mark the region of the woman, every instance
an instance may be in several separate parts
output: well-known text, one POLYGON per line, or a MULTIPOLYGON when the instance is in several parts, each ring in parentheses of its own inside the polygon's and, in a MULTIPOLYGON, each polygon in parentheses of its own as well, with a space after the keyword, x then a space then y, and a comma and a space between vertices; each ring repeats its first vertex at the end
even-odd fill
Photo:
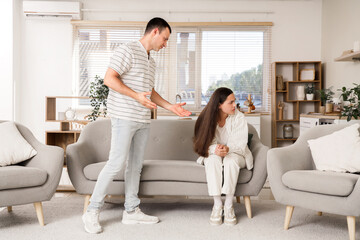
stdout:
POLYGON ((225 88, 218 88, 211 97, 209 102, 199 116, 195 126, 194 143, 194 149, 200 156, 197 162, 205 165, 205 169, 209 195, 214 197, 214 204, 210 219, 211 225, 218 225, 222 223, 222 214, 224 210, 224 223, 231 225, 236 224, 236 218, 233 206, 233 199, 238 179, 240 169, 246 167, 250 170, 253 166, 253 159, 250 151, 247 146, 248 134, 248 127, 243 113, 239 112, 236 108, 235 97, 231 89, 225 88), (221 193, 226 195, 224 207, 221 198, 221 193), (224 182, 222 186, 222 179, 224 182))

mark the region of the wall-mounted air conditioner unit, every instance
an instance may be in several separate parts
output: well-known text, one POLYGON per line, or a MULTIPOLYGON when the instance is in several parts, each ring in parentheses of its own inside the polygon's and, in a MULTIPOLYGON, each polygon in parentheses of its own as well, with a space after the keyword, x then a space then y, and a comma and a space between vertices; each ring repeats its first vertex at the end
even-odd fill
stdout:
POLYGON ((81 3, 79 2, 73 2, 53 1, 24 1, 23 4, 23 10, 25 15, 28 16, 56 16, 63 17, 61 16, 70 17, 76 20, 81 20, 81 3))

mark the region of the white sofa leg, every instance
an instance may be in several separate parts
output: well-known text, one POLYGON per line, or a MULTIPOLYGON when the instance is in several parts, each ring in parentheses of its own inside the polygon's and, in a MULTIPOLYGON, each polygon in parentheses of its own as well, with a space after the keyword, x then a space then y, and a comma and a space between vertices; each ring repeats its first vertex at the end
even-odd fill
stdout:
POLYGON ((12 206, 7 206, 7 208, 8 212, 12 212, 12 206))
POLYGON ((294 208, 294 206, 286 206, 286 213, 284 226, 284 230, 288 230, 290 223, 294 208))
POLYGON ((39 223, 42 226, 44 226, 44 220, 43 211, 42 204, 41 202, 37 202, 35 203, 34 204, 34 205, 36 212, 39 223))
POLYGON ((322 216, 322 212, 317 212, 318 217, 319 216, 322 216))
POLYGON ((353 216, 347 216, 347 220, 349 235, 349 239, 351 240, 355 240, 355 217, 353 216))
POLYGON ((84 202, 84 206, 83 213, 85 213, 89 204, 90 204, 90 201, 91 195, 86 195, 85 198, 84 202))
POLYGON ((245 196, 243 197, 245 202, 245 206, 248 218, 252 218, 251 202, 250 197, 251 196, 245 196))

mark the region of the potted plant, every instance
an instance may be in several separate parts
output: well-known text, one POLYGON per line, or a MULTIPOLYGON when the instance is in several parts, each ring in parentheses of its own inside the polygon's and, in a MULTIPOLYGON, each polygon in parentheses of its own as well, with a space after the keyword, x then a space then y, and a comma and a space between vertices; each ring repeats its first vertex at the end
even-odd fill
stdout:
POLYGON ((334 92, 330 89, 333 87, 331 87, 327 89, 321 89, 316 91, 318 92, 321 103, 320 109, 320 113, 325 114, 325 112, 331 112, 332 112, 332 108, 331 99, 334 94, 334 92), (326 111, 325 107, 328 103, 328 107, 327 111, 326 111))
POLYGON ((347 121, 349 121, 353 118, 358 119, 360 116, 360 106, 359 102, 360 96, 360 85, 355 83, 354 82, 354 87, 350 89, 348 89, 344 87, 340 90, 342 91, 341 96, 343 100, 343 104, 344 104, 341 111, 341 115, 347 117, 347 121))
POLYGON ((340 96, 342 99, 343 104, 347 106, 348 105, 350 104, 349 100, 347 99, 349 99, 351 94, 352 94, 352 91, 351 90, 346 88, 347 87, 342 87, 342 88, 337 90, 341 91, 341 95, 340 96))
POLYGON ((314 98, 315 89, 314 84, 307 84, 305 88, 306 95, 306 99, 309 100, 313 100, 314 98))
POLYGON ((90 83, 90 95, 89 95, 92 108, 92 113, 88 115, 87 116, 88 120, 92 121, 96 121, 96 120, 102 113, 105 118, 107 114, 107 97, 109 92, 109 88, 105 85, 104 84, 104 79, 96 75, 94 80, 90 83), (103 108, 101 110, 101 106, 102 104, 103 108))

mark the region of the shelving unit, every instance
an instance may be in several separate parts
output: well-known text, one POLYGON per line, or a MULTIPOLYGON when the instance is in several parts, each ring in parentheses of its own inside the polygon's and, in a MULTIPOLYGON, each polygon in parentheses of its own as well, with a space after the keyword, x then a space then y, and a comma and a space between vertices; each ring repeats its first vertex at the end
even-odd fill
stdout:
POLYGON ((64 148, 64 166, 59 186, 57 189, 59 191, 75 191, 70 181, 67 173, 66 162, 66 149, 67 145, 77 142, 81 132, 81 130, 74 130, 72 127, 73 123, 85 125, 90 121, 86 120, 60 120, 56 118, 57 114, 57 104, 62 101, 66 100, 79 99, 88 99, 88 97, 64 96, 47 96, 45 102, 46 100, 45 109, 45 122, 56 122, 60 123, 60 130, 53 130, 45 131, 45 143, 48 145, 58 146, 64 148))
POLYGON ((86 120, 60 120, 56 118, 57 108, 57 99, 88 99, 88 97, 56 96, 46 96, 46 105, 45 114, 46 112, 45 121, 48 122, 60 122, 60 130, 56 130, 46 131, 45 138, 45 143, 48 145, 52 145, 62 147, 65 151, 67 145, 74 143, 78 140, 81 130, 72 130, 72 123, 76 123, 85 125, 90 121, 86 120))
POLYGON ((288 62, 274 62, 272 65, 272 73, 273 71, 272 83, 272 147, 280 147, 289 145, 296 141, 299 135, 299 129, 300 113, 317 112, 321 103, 319 99, 309 100, 301 100, 297 99, 296 90, 299 85, 314 84, 316 90, 322 89, 322 76, 321 61, 300 61, 292 62, 288 62), (300 79, 300 72, 304 69, 315 69, 315 79, 302 81, 300 79), (283 138, 283 126, 286 124, 293 124, 293 138, 283 138), (276 77, 276 76, 282 75, 285 86, 285 89, 281 90, 277 89, 276 77), (280 101, 284 103, 283 118, 281 121, 279 118, 279 113, 278 104, 280 101))

